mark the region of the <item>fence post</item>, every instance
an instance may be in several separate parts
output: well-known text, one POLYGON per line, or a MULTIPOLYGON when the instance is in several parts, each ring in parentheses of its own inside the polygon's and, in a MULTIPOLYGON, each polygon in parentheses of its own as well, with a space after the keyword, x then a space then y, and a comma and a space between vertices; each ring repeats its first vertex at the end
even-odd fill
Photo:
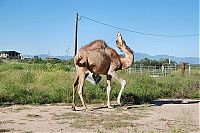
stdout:
POLYGON ((189 73, 189 77, 191 74, 191 65, 189 63, 189 69, 188 67, 189 73))
POLYGON ((166 76, 166 66, 164 66, 164 76, 166 76))
POLYGON ((128 72, 130 75, 131 71, 131 67, 129 67, 129 70, 128 72))
POLYGON ((176 63, 175 65, 175 71, 178 71, 176 70, 177 68, 176 63))
POLYGON ((162 76, 164 76, 164 65, 161 66, 162 76))

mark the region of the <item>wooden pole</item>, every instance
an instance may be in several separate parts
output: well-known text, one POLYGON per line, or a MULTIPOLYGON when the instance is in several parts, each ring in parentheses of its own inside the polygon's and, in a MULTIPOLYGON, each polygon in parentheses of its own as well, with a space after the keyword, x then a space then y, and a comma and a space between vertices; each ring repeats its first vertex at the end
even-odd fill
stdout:
POLYGON ((74 56, 77 54, 77 42, 78 28, 78 12, 76 15, 76 19, 75 32, 75 44, 74 42, 75 47, 74 56))
POLYGON ((189 76, 191 76, 191 66, 190 63, 188 67, 190 68, 188 68, 189 72, 189 76))

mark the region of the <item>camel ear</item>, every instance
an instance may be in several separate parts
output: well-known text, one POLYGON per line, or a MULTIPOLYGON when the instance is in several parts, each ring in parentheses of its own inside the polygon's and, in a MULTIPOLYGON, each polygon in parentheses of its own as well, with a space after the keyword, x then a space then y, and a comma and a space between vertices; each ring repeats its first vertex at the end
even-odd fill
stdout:
POLYGON ((123 41, 123 39, 120 33, 118 31, 117 34, 117 39, 121 44, 123 41))
POLYGON ((117 37, 122 35, 120 33, 120 32, 117 32, 117 37))
POLYGON ((126 43, 124 39, 122 39, 122 41, 126 46, 126 43))

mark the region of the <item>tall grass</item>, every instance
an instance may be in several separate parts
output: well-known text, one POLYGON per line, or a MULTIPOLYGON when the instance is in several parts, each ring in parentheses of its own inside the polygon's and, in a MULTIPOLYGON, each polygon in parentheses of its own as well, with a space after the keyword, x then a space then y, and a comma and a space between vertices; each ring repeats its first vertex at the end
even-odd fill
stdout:
POLYGON ((194 76, 196 75, 191 76, 187 76, 181 77, 180 74, 176 73, 177 74, 166 77, 161 77, 155 78, 151 77, 148 75, 136 75, 132 74, 127 77, 128 81, 123 100, 124 100, 124 102, 140 103, 149 102, 158 98, 200 98, 200 90, 199 92, 200 86, 200 76, 194 76))
MULTIPOLYGON (((20 63, 8 64, 2 63, 0 66, 0 104, 8 103, 33 104, 56 103, 61 102, 72 102, 72 85, 74 81, 75 77, 75 72, 66 71, 65 66, 53 65, 53 66, 46 64, 28 64, 20 63)), ((200 72, 196 71, 191 74, 191 76, 187 76, 181 77, 179 73, 175 73, 170 76, 166 77, 153 78, 148 75, 127 74, 123 72, 119 72, 119 75, 123 78, 127 80, 127 85, 122 95, 122 101, 125 103, 132 103, 137 104, 151 101, 158 98, 200 98, 200 94, 199 90, 200 86, 200 72)), ((106 80, 104 77, 99 84, 95 86, 86 81, 84 88, 84 97, 87 103, 106 102, 106 80)), ((116 81, 112 81, 112 86, 111 99, 116 100, 120 88, 120 84, 116 81)), ((78 94, 76 100, 80 102, 78 94)))

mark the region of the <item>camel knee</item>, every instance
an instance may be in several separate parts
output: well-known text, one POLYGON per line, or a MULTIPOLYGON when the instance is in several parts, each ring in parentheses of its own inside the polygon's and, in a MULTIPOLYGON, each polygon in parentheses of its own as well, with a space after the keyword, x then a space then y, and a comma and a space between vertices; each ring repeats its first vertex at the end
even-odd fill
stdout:
POLYGON ((124 90, 124 88, 126 85, 126 80, 121 79, 123 80, 121 82, 121 86, 124 90))
POLYGON ((80 95, 82 95, 82 91, 79 90, 78 93, 80 95))

